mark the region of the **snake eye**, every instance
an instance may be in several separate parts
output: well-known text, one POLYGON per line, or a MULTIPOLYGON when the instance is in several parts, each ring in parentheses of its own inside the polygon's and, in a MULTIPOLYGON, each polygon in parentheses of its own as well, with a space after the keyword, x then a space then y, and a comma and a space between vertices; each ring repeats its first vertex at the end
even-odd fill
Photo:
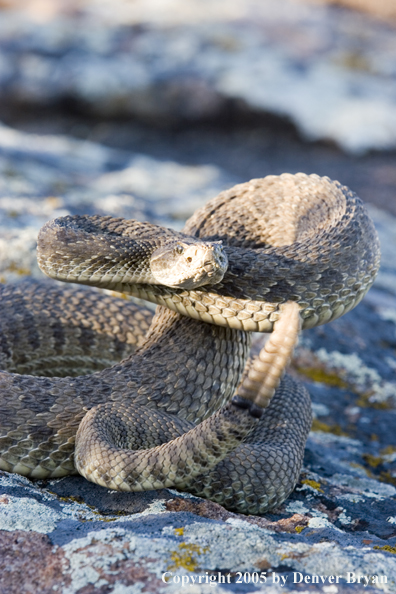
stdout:
POLYGON ((179 245, 177 245, 175 249, 177 250, 175 251, 179 254, 181 254, 185 251, 184 250, 183 246, 179 245))

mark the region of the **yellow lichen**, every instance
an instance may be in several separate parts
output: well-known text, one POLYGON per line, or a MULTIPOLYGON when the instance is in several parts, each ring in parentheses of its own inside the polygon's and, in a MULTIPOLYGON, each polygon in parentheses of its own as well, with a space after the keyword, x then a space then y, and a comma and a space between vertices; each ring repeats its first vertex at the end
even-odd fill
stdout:
POLYGON ((324 384, 344 389, 348 389, 348 384, 334 372, 328 372, 323 369, 319 368, 309 367, 298 367, 297 371, 308 378, 316 382, 324 383, 324 384))
POLYGON ((364 460, 370 467, 375 468, 381 464, 383 463, 383 458, 380 456, 375 456, 371 454, 363 454, 362 457, 364 460))
POLYGON ((209 550, 209 547, 200 547, 199 545, 193 544, 181 543, 178 547, 178 549, 170 553, 171 562, 168 567, 168 570, 173 571, 182 568, 191 572, 196 571, 199 567, 199 556, 205 553, 209 550))
MULTIPOLYGON (((60 499, 62 501, 67 502, 71 502, 80 504, 84 504, 85 503, 82 498, 78 496, 78 497, 70 495, 71 496, 61 496, 54 492, 50 491, 47 491, 50 493, 54 495, 60 499)), ((93 506, 88 506, 91 507, 93 506)))
POLYGON ((20 266, 19 265, 12 261, 11 261, 7 267, 6 270, 7 272, 16 274, 20 276, 30 276, 31 274, 31 270, 27 268, 20 266))
POLYGON ((110 514, 100 512, 95 506, 89 504, 84 501, 82 497, 78 496, 61 496, 54 492, 48 490, 48 493, 56 497, 60 500, 67 503, 75 503, 86 506, 91 512, 93 514, 98 517, 92 518, 84 518, 84 516, 79 516, 79 520, 82 522, 91 522, 95 521, 110 522, 117 520, 119 516, 125 516, 130 514, 125 511, 117 511, 110 514))
POLYGON ((363 408, 371 408, 383 410, 388 410, 393 408, 390 402, 383 402, 373 401, 369 399, 376 393, 372 391, 368 391, 359 395, 359 397, 356 401, 356 406, 363 408))
POLYGON ((299 525, 295 527, 295 531, 298 533, 300 533, 307 527, 299 525))
POLYGON ((323 493, 324 492, 322 488, 321 490, 321 485, 319 482, 309 479, 305 479, 301 481, 301 483, 309 486, 318 491, 323 493))
POLYGON ((389 471, 382 471, 378 477, 381 482, 384 482, 396 486, 396 476, 392 475, 389 471))
POLYGON ((314 419, 312 423, 312 425, 311 430, 315 432, 316 431, 321 431, 334 434, 338 436, 348 436, 348 434, 342 430, 342 428, 338 425, 330 425, 318 420, 319 419, 314 419))
POLYGON ((353 462, 351 462, 350 465, 352 468, 356 468, 364 471, 369 478, 377 478, 371 470, 365 467, 361 464, 353 462))
POLYGON ((392 554, 396 554, 396 547, 393 547, 389 545, 380 546, 376 545, 372 548, 376 549, 381 550, 388 552, 392 554))
POLYGON ((378 474, 373 473, 369 468, 365 467, 360 464, 356 463, 350 463, 351 467, 357 468, 365 471, 366 475, 370 478, 386 483, 396 486, 396 477, 388 471, 382 471, 378 474))
POLYGON ((184 527, 180 527, 182 528, 178 528, 174 529, 174 532, 176 536, 183 536, 184 532, 184 527))
POLYGON ((384 456, 389 455, 390 455, 396 452, 396 446, 389 445, 382 449, 381 448, 380 454, 384 456))

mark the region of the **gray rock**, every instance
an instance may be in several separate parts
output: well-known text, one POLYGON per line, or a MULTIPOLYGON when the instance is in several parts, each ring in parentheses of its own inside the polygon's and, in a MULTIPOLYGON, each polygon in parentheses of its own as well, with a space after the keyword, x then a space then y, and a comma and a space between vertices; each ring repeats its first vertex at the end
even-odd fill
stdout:
POLYGON ((390 149, 396 146, 396 43, 393 26, 347 10, 286 0, 249 1, 237 0, 228 6, 220 0, 209 3, 166 1, 159 7, 156 1, 129 3, 117 0, 109 11, 101 1, 97 0, 80 6, 78 11, 62 14, 56 13, 39 23, 26 11, 2 10, 0 24, 0 90, 4 105, 51 105, 69 101, 99 116, 130 116, 162 125, 188 120, 215 118, 236 101, 252 112, 276 114, 291 120, 305 137, 312 140, 331 139, 347 151, 360 153, 373 149, 390 149))
MULTIPOLYGON (((357 308, 336 322, 304 332, 290 371, 304 382, 312 395, 315 421, 308 441, 303 471, 296 490, 282 506, 263 517, 245 516, 229 512, 217 504, 171 490, 131 494, 112 492, 77 477, 35 482, 16 475, 0 472, 0 591, 7 594, 25 592, 99 593, 180 592, 183 580, 191 592, 280 592, 289 591, 335 593, 349 592, 358 575, 367 576, 368 587, 355 585, 357 591, 396 592, 396 453, 394 434, 395 421, 396 275, 395 265, 396 219, 372 207, 371 212, 377 226, 384 249, 383 267, 373 289, 357 308)), ((2 127, 0 131, 0 255, 2 279, 9 281, 29 273, 40 274, 33 264, 35 239, 39 227, 49 218, 67 213, 92 212, 142 218, 179 226, 187 215, 211 195, 236 182, 214 167, 187 167, 117 152, 97 145, 60 138, 35 137, 2 127), (54 194, 54 183, 66 180, 54 194)))

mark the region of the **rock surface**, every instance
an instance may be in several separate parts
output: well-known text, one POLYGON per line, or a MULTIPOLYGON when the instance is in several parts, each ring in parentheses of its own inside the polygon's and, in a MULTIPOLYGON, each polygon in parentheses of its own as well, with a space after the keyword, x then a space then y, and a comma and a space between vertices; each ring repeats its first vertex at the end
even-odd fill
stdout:
POLYGON ((0 30, 0 89, 3 107, 71 104, 91 114, 114 117, 127 116, 164 126, 186 121, 218 118, 229 106, 237 104, 242 111, 276 114, 293 122, 303 136, 309 140, 330 139, 347 151, 358 154, 374 149, 396 148, 396 39, 392 22, 376 21, 365 15, 337 7, 289 0, 236 0, 226 3, 221 0, 183 2, 179 0, 141 0, 136 2, 91 0, 87 2, 41 2, 34 12, 20 4, 18 9, 1 9, 0 30))
MULTIPOLYGON (((230 513, 214 503, 169 490, 132 494, 114 493, 76 477, 36 483, 15 475, 0 472, 0 592, 6 594, 25 592, 77 594, 100 593, 181 592, 183 579, 188 592, 203 594, 210 592, 282 592, 287 591, 337 593, 355 591, 396 592, 396 447, 394 433, 396 417, 395 349, 396 345, 396 219, 370 206, 383 248, 382 268, 374 287, 358 308, 333 323, 303 333, 291 370, 307 385, 312 397, 315 420, 307 445, 303 471, 295 492, 281 507, 261 518, 230 513), (347 583, 359 575, 366 575, 370 585, 347 583), (342 576, 338 582, 331 583, 330 576, 342 576)), ((56 215, 96 212, 143 219, 180 227, 184 219, 211 196, 237 182, 215 167, 186 167, 66 138, 35 136, 0 127, 0 280, 10 282, 26 275, 41 276, 35 263, 35 238, 42 223, 56 215)))

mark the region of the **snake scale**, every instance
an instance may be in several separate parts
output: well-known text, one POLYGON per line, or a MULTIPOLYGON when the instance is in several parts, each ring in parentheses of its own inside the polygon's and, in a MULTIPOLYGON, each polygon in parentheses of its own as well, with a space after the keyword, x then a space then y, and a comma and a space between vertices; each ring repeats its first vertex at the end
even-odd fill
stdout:
POLYGON ((315 175, 287 174, 249 181, 220 194, 192 216, 180 234, 151 224, 108 217, 69 216, 47 223, 38 236, 38 259, 41 269, 55 279, 122 291, 159 304, 150 326, 150 313, 130 302, 86 288, 56 286, 34 282, 3 286, 0 297, 0 469, 34 478, 59 477, 77 472, 108 488, 134 491, 172 486, 211 499, 239 512, 261 514, 282 502, 293 489, 298 478, 311 419, 309 393, 292 378, 282 375, 300 330, 333 320, 357 305, 371 285, 379 268, 380 251, 376 231, 360 199, 344 185, 315 175), (251 331, 273 332, 257 358, 249 361, 251 331))

